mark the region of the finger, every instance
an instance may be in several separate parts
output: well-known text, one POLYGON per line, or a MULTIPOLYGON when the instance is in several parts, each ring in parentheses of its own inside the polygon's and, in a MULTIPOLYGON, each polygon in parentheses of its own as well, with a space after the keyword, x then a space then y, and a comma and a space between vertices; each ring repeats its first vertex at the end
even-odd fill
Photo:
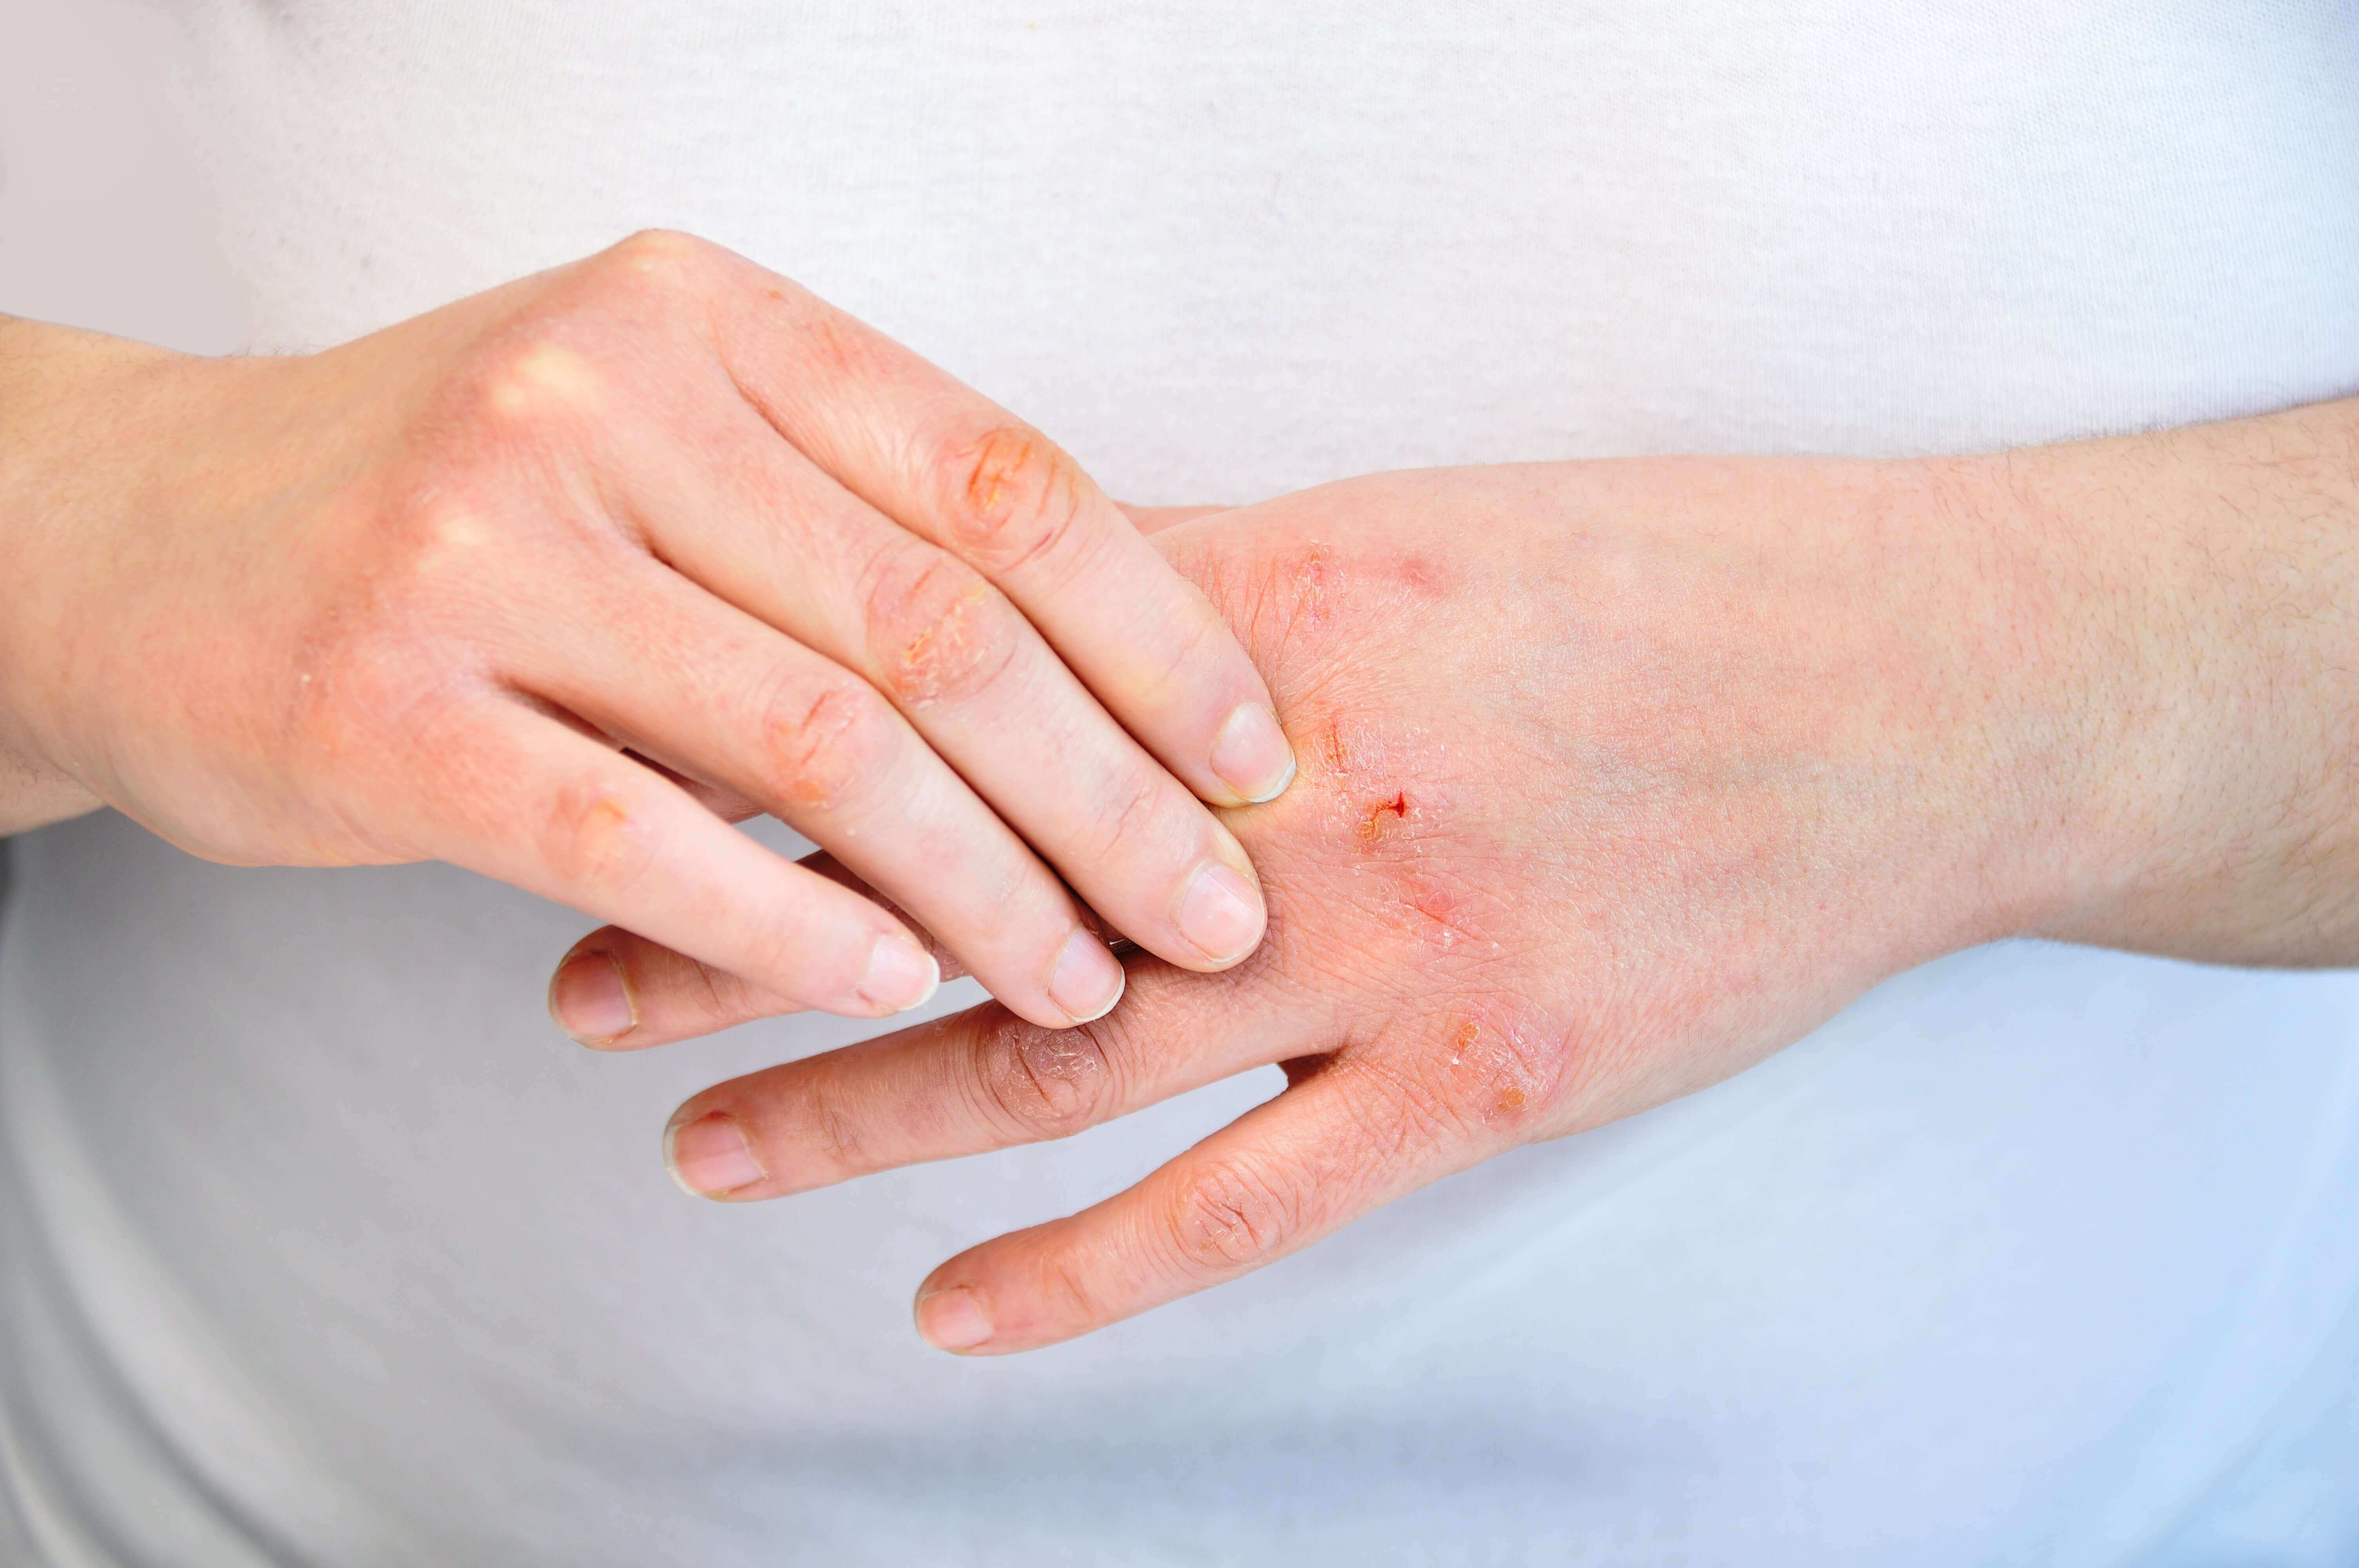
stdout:
MULTIPOLYGON (((631 1000, 634 1025, 627 1034, 599 1042, 613 1048, 637 1048, 701 1036, 745 1022, 799 1010, 792 1001, 619 927, 607 925, 582 937, 560 961, 550 985, 550 1011, 564 1027, 573 1000, 611 1007, 618 989, 631 1000)), ((936 940, 902 908, 823 851, 798 863, 875 902, 907 925, 935 958, 944 982, 968 974, 957 955, 936 940)), ((1120 951, 1132 945, 1110 934, 1102 918, 1085 906, 1079 911, 1083 925, 1120 951)))
MULTIPOLYGON (((1214 969, 1237 962, 1259 941, 1266 915, 1249 860, 1233 835, 1111 719, 1024 618, 969 566, 877 515, 744 409, 739 425, 708 430, 699 449, 641 439, 614 484, 650 530, 660 555, 695 582, 867 679, 991 806, 1119 930, 1153 952, 1188 968, 1214 969)), ((968 940, 937 926, 993 989, 1031 1018, 1049 1019, 1005 990, 968 940)), ((906 886, 879 882, 897 897, 906 886)))
POLYGON ((626 753, 681 787, 693 800, 723 820, 735 823, 767 815, 763 806, 735 791, 688 774, 659 759, 630 747, 625 747, 626 753))
MULTIPOLYGON (((636 1050, 707 1035, 738 1024, 805 1011, 798 1001, 616 925, 606 925, 588 934, 570 947, 552 973, 547 1001, 552 1019, 579 1043, 602 1049, 636 1050), (608 1026, 618 1018, 628 1026, 618 1032, 608 1026)), ((968 974, 954 953, 912 925, 912 935, 935 960, 943 982, 963 978, 968 974)), ((906 914, 874 893, 869 897, 907 924, 906 914)))
POLYGON ((622 925, 807 1007, 865 1018, 885 1016, 922 1003, 939 985, 935 964, 900 923, 847 888, 788 861, 728 826, 654 771, 516 700, 471 712, 436 755, 451 774, 447 787, 411 805, 420 850, 622 925))
MULTIPOLYGON (((676 766, 744 795, 815 841, 831 846, 846 865, 893 898, 1012 1009, 1036 1023, 1062 1028, 1105 1012, 1122 994, 1122 968, 1082 920, 1063 884, 872 687, 853 675, 656 563, 617 547, 612 568, 553 585, 571 607, 575 632, 562 646, 531 647, 510 656, 509 675, 523 686, 676 766)), ((572 988, 551 995, 564 1024, 567 1006, 590 995, 572 988)), ((636 1026, 624 1037, 601 1033, 604 1044, 650 1044, 636 1026)))
POLYGON ((582 938, 570 949, 553 971, 546 1000, 550 1018, 575 1042, 596 1049, 634 1050, 710 1033, 736 1023, 806 1011, 799 1001, 617 926, 608 925, 582 938))
POLYGON ((994 1004, 723 1083, 686 1101, 669 1123, 665 1152, 677 1181, 693 1194, 736 1201, 784 1196, 885 1169, 1065 1136, 1234 1073, 1301 1054, 1320 1034, 1315 1004, 1270 986, 1195 976, 1147 961, 1134 973, 1125 1006, 1090 1024, 1066 1031, 1038 1030, 994 1004))
POLYGON ((1071 459, 1034 429, 897 343, 792 285, 748 265, 744 311, 720 319, 723 353, 743 391, 781 433, 873 507, 963 559, 1007 594, 1113 713, 1180 779, 1206 801, 1231 806, 1273 799, 1293 777, 1294 761, 1264 681, 1204 595, 1169 568, 1071 459))
POLYGON ((1076 1215, 997 1238, 944 1262, 920 1287, 914 1309, 919 1331, 939 1348, 970 1354, 1003 1354, 1063 1341, 1250 1271, 1317 1240, 1371 1210, 1473 1161, 1472 1147, 1451 1124, 1423 1112, 1417 1098, 1347 1056, 1318 1069, 1124 1192, 1076 1215))
POLYGON ((1143 535, 1150 535, 1174 526, 1233 508, 1216 505, 1145 506, 1117 502, 1116 506, 1143 535))

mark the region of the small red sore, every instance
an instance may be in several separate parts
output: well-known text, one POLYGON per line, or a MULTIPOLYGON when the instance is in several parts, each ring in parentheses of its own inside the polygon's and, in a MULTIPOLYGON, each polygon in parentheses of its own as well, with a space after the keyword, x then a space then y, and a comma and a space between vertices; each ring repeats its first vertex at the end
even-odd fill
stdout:
POLYGON ((1385 827, 1385 818, 1388 816, 1396 819, 1405 818, 1408 806, 1405 793, 1397 793, 1390 801, 1380 801, 1368 811, 1359 827, 1359 836, 1363 841, 1374 843, 1382 834, 1385 827))

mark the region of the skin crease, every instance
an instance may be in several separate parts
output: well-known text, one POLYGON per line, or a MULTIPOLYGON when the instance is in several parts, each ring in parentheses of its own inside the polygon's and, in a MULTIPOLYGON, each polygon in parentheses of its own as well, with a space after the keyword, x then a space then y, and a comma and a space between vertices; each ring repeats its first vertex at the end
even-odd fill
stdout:
MULTIPOLYGON (((1582 463, 1377 475, 1170 525, 1156 540, 1230 618, 1272 683, 1304 771, 1283 800, 1228 814, 1268 892, 1270 936, 1248 962, 1212 977, 1140 958, 1114 1013, 1070 1032, 1033 1028, 995 1005, 720 1085, 683 1105, 669 1133, 681 1175, 726 1174, 730 1201, 777 1197, 889 1167, 1057 1137, 1253 1065, 1284 1063, 1289 1088, 1125 1191, 1076 1215, 988 1241, 942 1264, 919 1292, 919 1327, 941 1347, 994 1354, 1054 1343, 1225 1280, 1309 1244, 1387 1200, 1518 1144, 1590 1129, 1728 1076, 1798 1038, 1877 981, 1943 952, 2027 933, 2240 963, 2359 961, 2352 755, 2359 592, 2342 543, 2359 524, 2359 406, 2330 405, 2234 425, 1978 459, 1891 463, 1706 459, 1582 463)), ((651 1044, 771 1010, 658 946, 614 931, 601 937, 636 980, 651 1044)))
POLYGON ((727 831, 706 806, 766 808, 842 855, 1030 1019, 1061 1026, 1112 1006, 1124 979, 1065 884, 1156 953, 1196 969, 1234 962, 1260 935, 1261 901, 1245 852, 1196 797, 1235 804, 1281 789, 1291 767, 1261 678, 1211 607, 1053 443, 908 351, 743 257, 681 234, 649 233, 317 355, 206 361, 27 321, 0 327, 0 832, 111 804, 189 851, 232 863, 342 865, 444 859, 647 932, 805 1005, 881 1017, 930 995, 935 968, 895 914, 727 831), (1230 745, 1239 716, 1261 719, 1266 745, 1230 745))

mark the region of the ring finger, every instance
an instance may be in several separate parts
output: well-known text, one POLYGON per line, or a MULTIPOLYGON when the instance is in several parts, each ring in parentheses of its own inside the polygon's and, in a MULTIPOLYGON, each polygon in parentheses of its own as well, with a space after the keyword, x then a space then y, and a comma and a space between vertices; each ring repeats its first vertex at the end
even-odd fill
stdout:
POLYGON ((647 442, 630 455, 630 502, 666 558, 701 585, 869 680, 1000 815, 1121 932, 1157 955, 1192 970, 1218 969, 1237 962, 1259 942, 1266 916, 1249 860, 1230 832, 1112 719, 1018 611, 972 568, 876 513, 813 466, 746 408, 741 422, 689 462, 667 442, 647 442))
MULTIPOLYGON (((512 660, 511 678, 677 770, 742 794, 835 853, 844 864, 902 906, 1016 1011, 1043 1027, 1062 1028, 1105 1012, 1121 995, 1123 970, 1092 932, 1057 878, 863 680, 660 567, 617 546, 612 569, 561 587, 577 625, 593 629, 560 647, 529 650, 512 660)), ((598 1044, 636 1044, 603 1028, 598 1044)))

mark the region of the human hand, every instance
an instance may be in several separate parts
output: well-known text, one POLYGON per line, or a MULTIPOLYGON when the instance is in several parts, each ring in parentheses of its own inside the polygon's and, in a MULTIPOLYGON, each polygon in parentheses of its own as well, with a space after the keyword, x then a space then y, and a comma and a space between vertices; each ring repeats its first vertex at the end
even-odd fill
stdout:
MULTIPOLYGON (((574 905, 742 979, 770 1003, 878 1016, 930 995, 936 966, 892 913, 729 830, 720 816, 771 810, 890 896, 1022 1017, 1061 1026, 1111 1007, 1124 976, 1055 873, 1146 948, 1191 969, 1232 964, 1257 942, 1265 911, 1245 851, 1196 798, 1234 804, 1282 789, 1293 765, 1261 679, 1216 613, 1053 444, 896 344, 745 259, 680 235, 648 234, 321 355, 203 362, 22 322, 0 322, 1 760, 45 797, 105 800, 194 854, 237 863, 343 864, 444 859, 574 905)), ((590 1038, 628 1029, 619 976, 601 960, 576 967, 555 1000, 590 1038)))
MULTIPOLYGON (((682 1184, 733 1200, 775 1198, 886 1168, 1068 1134, 1240 1070, 1282 1063, 1288 1088, 1125 1192, 1076 1215, 991 1240, 942 1264, 919 1292, 919 1326, 943 1348, 1000 1353, 1078 1335, 1284 1256, 1401 1194, 1516 1145, 1593 1127, 1725 1077, 1799 1036, 1876 980, 1932 956, 2038 924, 2086 900, 2101 845, 2063 831, 2088 750, 2058 632, 2075 621, 2007 532, 1981 520, 1989 475, 1974 465, 1679 460, 1552 465, 1375 476, 1180 524, 1156 539, 1236 625, 1269 678, 1303 761, 1303 778, 1280 802, 1230 813, 1270 898, 1270 936, 1249 962, 1212 978, 1137 962, 1124 1005, 1085 1028, 1052 1033, 990 1006, 713 1087, 682 1106, 667 1136, 682 1184)), ((626 953, 669 1037, 721 1027, 757 1011, 701 987, 658 949, 626 953)))

